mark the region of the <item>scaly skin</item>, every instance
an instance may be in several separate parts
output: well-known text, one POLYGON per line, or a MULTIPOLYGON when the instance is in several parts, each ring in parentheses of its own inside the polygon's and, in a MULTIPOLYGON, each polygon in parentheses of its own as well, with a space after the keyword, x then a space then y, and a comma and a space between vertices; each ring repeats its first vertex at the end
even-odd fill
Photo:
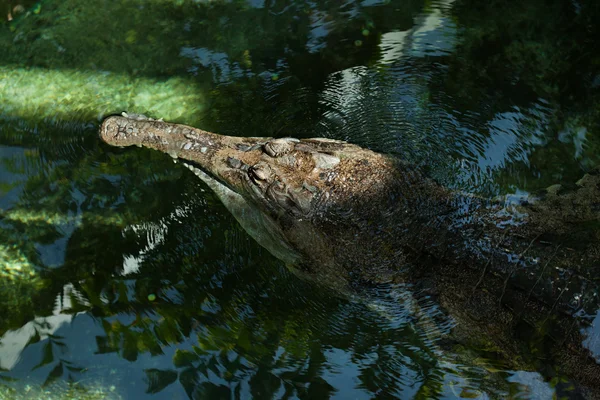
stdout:
POLYGON ((113 146, 137 145, 156 149, 181 160, 216 192, 245 229, 260 243, 302 275, 342 290, 356 284, 409 281, 437 296, 440 302, 469 332, 462 336, 458 328, 456 336, 467 341, 469 336, 491 337, 496 351, 515 359, 515 365, 559 363, 568 375, 586 388, 588 397, 597 397, 600 392, 600 367, 589 350, 582 346, 585 336, 582 332, 599 309, 600 255, 600 175, 587 175, 570 191, 552 187, 538 199, 512 204, 456 193, 442 187, 406 162, 344 142, 322 139, 285 139, 232 137, 219 135, 186 126, 139 118, 114 116, 106 119, 100 129, 101 139, 113 146), (522 359, 523 342, 515 337, 523 323, 532 328, 533 336, 552 347, 542 360, 522 359))

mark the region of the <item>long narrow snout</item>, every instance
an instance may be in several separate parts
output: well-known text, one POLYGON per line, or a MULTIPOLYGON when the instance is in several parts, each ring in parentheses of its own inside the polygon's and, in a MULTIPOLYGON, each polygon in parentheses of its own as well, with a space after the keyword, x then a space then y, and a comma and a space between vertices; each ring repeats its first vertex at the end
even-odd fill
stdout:
POLYGON ((134 145, 148 147, 169 154, 174 157, 179 157, 198 162, 204 159, 208 161, 217 150, 223 146, 226 137, 183 125, 172 124, 157 120, 132 118, 121 116, 112 116, 105 119, 102 124, 100 130, 100 138, 109 145, 123 147, 134 145))
MULTIPOLYGON (((169 123, 136 116, 112 116, 105 119, 100 128, 100 138, 109 145, 123 147, 135 145, 154 149, 168 154, 172 157, 180 160, 213 190, 246 231, 273 254, 290 265, 298 263, 301 257, 288 243, 279 226, 264 210, 257 192, 249 189, 250 176, 250 167, 256 164, 264 154, 263 150, 273 153, 273 148, 265 145, 271 138, 250 138, 219 135, 188 126, 169 123), (253 194, 256 201, 249 201, 253 194)), ((254 179, 259 180, 266 177, 255 171, 254 179)))
POLYGON ((249 138, 219 135, 189 126, 169 123, 138 116, 110 116, 103 121, 99 132, 101 139, 109 145, 121 147, 133 146, 146 147, 166 153, 175 159, 180 159, 184 162, 188 162, 217 178, 234 190, 241 191, 241 181, 233 160, 243 161, 252 165, 254 161, 261 153, 262 145, 270 138, 249 138))

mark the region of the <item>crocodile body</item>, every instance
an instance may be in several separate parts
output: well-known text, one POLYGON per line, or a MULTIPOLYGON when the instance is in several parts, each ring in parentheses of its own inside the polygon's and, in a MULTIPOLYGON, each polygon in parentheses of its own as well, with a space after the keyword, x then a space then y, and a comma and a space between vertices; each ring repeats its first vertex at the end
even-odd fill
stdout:
POLYGON ((104 120, 100 132, 101 138, 112 146, 138 145, 155 149, 179 159, 214 190, 240 223, 259 243, 302 275, 345 291, 354 285, 406 281, 433 294, 449 312, 481 335, 494 337, 497 349, 510 359, 520 353, 521 342, 515 336, 523 323, 542 338, 554 362, 562 365, 568 375, 587 389, 589 397, 596 397, 600 391, 600 356, 584 346, 589 333, 586 329, 600 308, 600 174, 588 174, 570 189, 554 186, 537 198, 516 203, 478 198, 446 189, 406 162, 344 142, 325 139, 247 138, 218 135, 187 126, 140 118, 113 116, 104 120))

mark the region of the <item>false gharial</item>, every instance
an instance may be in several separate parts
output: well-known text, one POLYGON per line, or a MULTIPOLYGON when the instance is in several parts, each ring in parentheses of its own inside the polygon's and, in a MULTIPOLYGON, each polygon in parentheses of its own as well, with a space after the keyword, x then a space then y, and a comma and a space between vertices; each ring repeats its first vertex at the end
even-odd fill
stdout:
MULTIPOLYGON (((139 115, 106 117, 100 128, 101 139, 112 146, 141 146, 158 150, 178 159, 210 187, 248 233, 259 243, 301 275, 344 291, 357 286, 393 282, 411 282, 417 290, 427 290, 458 321, 455 338, 486 337, 493 343, 495 351, 523 366, 534 364, 539 369, 557 368, 573 380, 586 398, 600 397, 600 338, 590 327, 600 308, 600 173, 592 171, 570 187, 555 185, 536 196, 516 201, 486 199, 445 188, 405 161, 338 140, 223 136, 184 125, 172 124, 139 115), (543 355, 524 360, 522 354, 524 333, 543 350, 543 355)), ((543 371, 549 377, 558 371, 543 371)))

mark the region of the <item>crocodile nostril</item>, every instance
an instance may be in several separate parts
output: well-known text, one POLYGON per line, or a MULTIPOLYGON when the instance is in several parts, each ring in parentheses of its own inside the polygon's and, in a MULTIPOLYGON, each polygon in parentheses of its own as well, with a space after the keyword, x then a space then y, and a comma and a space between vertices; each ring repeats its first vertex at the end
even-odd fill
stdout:
POLYGON ((235 169, 240 169, 242 165, 242 163, 239 159, 231 157, 228 157, 227 161, 230 167, 234 168, 235 169))

